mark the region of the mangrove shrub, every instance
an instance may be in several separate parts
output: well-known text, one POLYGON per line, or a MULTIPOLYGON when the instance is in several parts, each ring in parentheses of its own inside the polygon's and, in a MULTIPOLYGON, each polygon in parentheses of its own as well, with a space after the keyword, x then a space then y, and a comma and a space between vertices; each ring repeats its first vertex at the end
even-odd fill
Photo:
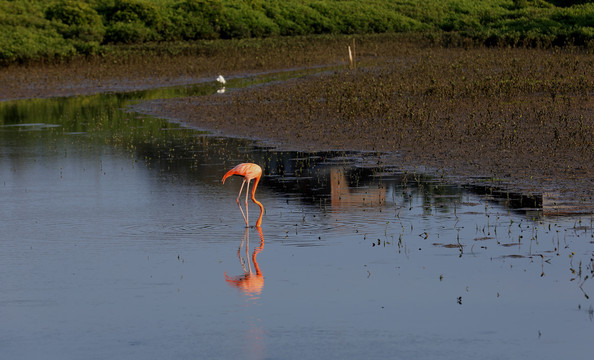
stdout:
POLYGON ((422 0, 160 0, 54 0, 44 1, 22 0, 0 0, 0 63, 58 59, 80 54, 92 54, 111 44, 139 44, 151 42, 165 43, 217 39, 235 39, 318 34, 363 34, 405 32, 421 34, 445 45, 458 45, 463 44, 529 46, 545 47, 571 45, 594 47, 594 3, 580 0, 422 0))

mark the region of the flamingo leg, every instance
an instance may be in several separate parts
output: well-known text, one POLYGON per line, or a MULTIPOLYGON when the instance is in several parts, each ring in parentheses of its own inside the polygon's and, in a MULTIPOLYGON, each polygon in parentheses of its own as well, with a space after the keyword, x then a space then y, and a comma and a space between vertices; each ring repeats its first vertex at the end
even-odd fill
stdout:
MULTIPOLYGON (((247 272, 245 265, 245 261, 241 256, 241 248, 242 248, 244 243, 245 243, 246 236, 248 236, 248 234, 247 229, 246 229, 241 240, 241 244, 239 244, 239 248, 237 250, 237 258, 238 258, 244 273, 248 273, 247 272)), ((248 242, 248 246, 249 248, 249 244, 248 242)))
MULTIPOLYGON (((240 199, 243 188, 246 182, 246 180, 244 179, 240 188, 240 189, 236 202, 238 206, 239 207, 245 222, 246 222, 246 228, 248 222, 247 218, 240 204, 239 199, 240 199)), ((248 183, 248 188, 249 186, 249 181, 248 183)), ((247 206, 246 208, 246 213, 247 211, 247 206)), ((246 193, 247 195, 247 192, 246 193)))
MULTIPOLYGON (((249 228, 246 228, 245 236, 246 240, 246 249, 245 247, 246 253, 246 261, 248 265, 249 274, 252 274, 252 270, 250 261, 249 250, 249 228)), ((245 270, 244 268, 244 272, 245 274, 245 270)))
POLYGON ((249 188, 250 180, 247 180, 246 195, 245 200, 246 214, 245 218, 246 222, 246 227, 249 227, 249 222, 248 224, 249 219, 248 206, 248 200, 249 188))

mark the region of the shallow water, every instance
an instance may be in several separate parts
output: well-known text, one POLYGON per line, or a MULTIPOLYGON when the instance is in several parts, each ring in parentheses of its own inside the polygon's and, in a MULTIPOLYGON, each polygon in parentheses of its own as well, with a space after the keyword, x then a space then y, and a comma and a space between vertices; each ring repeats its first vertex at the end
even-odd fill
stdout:
MULTIPOLYGON (((405 172, 397 167, 374 167, 374 154, 277 152, 245 140, 219 138, 125 111, 125 107, 139 99, 214 91, 211 86, 132 93, 0 103, 0 221, 3 231, 0 248, 0 347, 4 359, 53 359, 108 358, 131 359, 193 358, 292 359, 312 358, 475 359, 524 358, 528 359, 589 358, 592 352, 594 275, 592 216, 544 217, 538 208, 442 182, 425 175, 405 172), (227 169, 244 160, 262 164, 265 174, 256 195, 266 208, 261 233, 254 228, 246 230, 235 200, 241 181, 237 177, 222 185, 220 179, 227 169)), ((259 208, 250 205, 250 220, 255 223, 259 208)))

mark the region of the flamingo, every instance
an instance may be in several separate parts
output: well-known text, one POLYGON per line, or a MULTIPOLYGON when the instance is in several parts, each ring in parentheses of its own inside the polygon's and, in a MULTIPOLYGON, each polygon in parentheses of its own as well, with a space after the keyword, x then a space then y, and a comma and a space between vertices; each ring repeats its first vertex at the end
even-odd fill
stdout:
POLYGON ((255 195, 256 189, 262 175, 262 169, 259 165, 252 163, 241 163, 230 170, 223 176, 222 180, 223 184, 227 178, 233 175, 241 176, 244 178, 236 201, 241 211, 243 217, 246 223, 246 227, 249 227, 248 214, 248 202, 249 184, 252 179, 254 180, 251 196, 252 201, 260 207, 260 215, 256 223, 258 229, 261 225, 264 209, 262 203, 255 199, 255 195), (246 211, 244 212, 239 202, 243 187, 247 183, 245 202, 246 211))

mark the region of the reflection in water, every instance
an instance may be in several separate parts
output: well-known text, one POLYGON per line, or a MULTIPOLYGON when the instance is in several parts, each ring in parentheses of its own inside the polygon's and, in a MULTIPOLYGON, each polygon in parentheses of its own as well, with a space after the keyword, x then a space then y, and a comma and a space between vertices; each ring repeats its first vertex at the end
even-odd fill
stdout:
POLYGON ((491 353, 492 357, 553 358, 582 357, 591 352, 592 314, 592 280, 594 276, 593 217, 544 218, 550 203, 560 209, 556 194, 516 196, 481 181, 464 187, 403 169, 378 166, 373 154, 341 152, 281 152, 260 147, 246 140, 205 136, 171 123, 120 111, 137 97, 164 97, 160 94, 146 93, 0 103, 0 224, 4 230, 0 250, 0 347, 5 358, 83 358, 90 353, 109 359, 135 351, 135 359, 182 357, 230 358, 268 358, 315 357, 303 349, 315 351, 317 357, 378 358, 397 353, 403 358, 433 358, 452 353, 460 360, 491 353), (261 228, 259 248, 249 249, 249 229, 245 230, 238 254, 243 271, 237 276, 224 275, 226 283, 240 290, 240 296, 220 296, 219 288, 235 292, 220 281, 220 270, 211 272, 215 257, 230 250, 227 242, 218 241, 238 217, 219 201, 234 192, 220 185, 220 170, 243 161, 257 162, 265 169, 259 194, 267 205, 267 291, 263 293, 264 278, 256 258, 265 245, 261 228), (180 252, 193 261, 180 261, 180 252))
MULTIPOLYGON (((243 275, 231 276, 224 272, 225 281, 230 285, 240 290, 250 300, 254 300, 259 299, 263 289, 264 283, 264 278, 257 260, 257 255, 263 250, 264 244, 264 237, 261 227, 257 226, 256 229, 260 238, 260 244, 252 253, 250 263, 250 251, 249 236, 250 228, 246 227, 239 247, 237 251, 237 256, 242 267, 243 271, 243 275), (241 251, 243 247, 245 252, 241 251)), ((252 359, 265 359, 265 347, 264 343, 265 333, 261 323, 261 319, 250 314, 248 322, 248 326, 244 334, 246 346, 241 358, 252 359)))
POLYGON ((353 188, 349 187, 348 180, 345 175, 345 167, 333 167, 330 171, 331 204, 333 208, 367 205, 370 206, 380 206, 385 203, 386 193, 386 189, 382 186, 375 188, 359 187, 353 188))
POLYGON ((232 286, 237 288, 250 298, 253 299, 257 299, 261 293, 264 285, 264 278, 258 263, 257 260, 257 255, 263 250, 264 244, 264 236, 260 227, 256 227, 260 238, 260 243, 259 247, 255 248, 251 257, 251 261, 254 267, 255 273, 252 270, 249 255, 249 228, 245 229, 243 237, 237 252, 238 258, 243 269, 244 274, 236 276, 229 276, 225 271, 225 281, 232 286), (242 249, 245 243, 245 257, 242 256, 242 249))

